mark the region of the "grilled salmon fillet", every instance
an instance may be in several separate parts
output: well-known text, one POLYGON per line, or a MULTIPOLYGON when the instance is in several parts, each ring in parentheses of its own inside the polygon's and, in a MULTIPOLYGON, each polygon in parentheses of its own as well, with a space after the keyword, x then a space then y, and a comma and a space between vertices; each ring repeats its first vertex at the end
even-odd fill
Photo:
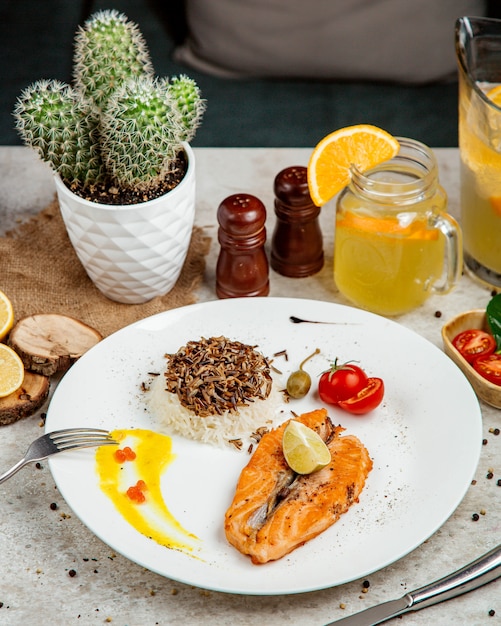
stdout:
POLYGON ((233 500, 225 515, 225 532, 228 542, 242 553, 250 556, 253 563, 260 564, 281 558, 328 528, 340 518, 359 497, 372 466, 372 462, 365 447, 354 435, 342 436, 343 427, 333 425, 324 408, 300 415, 296 419, 316 431, 326 443, 331 453, 331 463, 320 470, 308 475, 298 475, 288 466, 282 451, 282 436, 288 421, 263 436, 249 462, 240 474, 233 500))

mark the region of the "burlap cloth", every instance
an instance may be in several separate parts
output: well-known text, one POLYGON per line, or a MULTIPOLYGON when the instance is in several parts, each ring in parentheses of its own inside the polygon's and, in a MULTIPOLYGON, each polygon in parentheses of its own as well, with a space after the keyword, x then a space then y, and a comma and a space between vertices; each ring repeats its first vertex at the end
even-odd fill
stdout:
POLYGON ((189 250, 182 272, 174 288, 166 295, 138 305, 120 304, 107 299, 92 283, 74 252, 61 217, 57 199, 35 217, 0 239, 0 287, 13 303, 16 321, 28 315, 39 313, 60 313, 74 317, 95 328, 105 336, 139 319, 164 311, 196 302, 195 290, 202 281, 205 265, 205 258, 210 246, 210 240, 199 227, 194 227, 189 250))

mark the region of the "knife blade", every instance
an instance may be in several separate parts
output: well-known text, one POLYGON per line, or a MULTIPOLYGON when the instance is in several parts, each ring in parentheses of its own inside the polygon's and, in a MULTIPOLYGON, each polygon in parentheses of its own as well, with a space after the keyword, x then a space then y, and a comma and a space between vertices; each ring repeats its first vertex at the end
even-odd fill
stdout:
POLYGON ((501 544, 489 552, 449 575, 406 594, 398 599, 382 603, 341 619, 330 622, 325 626, 341 625, 346 626, 374 626, 390 619, 411 611, 415 611, 458 596, 473 590, 494 580, 501 576, 501 544))

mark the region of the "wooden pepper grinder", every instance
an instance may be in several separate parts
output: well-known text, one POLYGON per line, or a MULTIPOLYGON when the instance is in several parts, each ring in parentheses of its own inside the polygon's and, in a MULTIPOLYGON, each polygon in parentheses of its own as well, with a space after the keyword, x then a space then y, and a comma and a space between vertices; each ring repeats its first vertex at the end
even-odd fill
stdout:
POLYGON ((277 219, 272 237, 271 265, 273 269, 284 276, 293 277, 307 277, 319 271, 323 266, 324 262, 323 241, 318 219, 320 208, 315 205, 310 197, 307 179, 307 168, 302 166, 292 166, 281 171, 275 178, 274 184, 275 202, 275 212, 277 219))
POLYGON ((255 296, 267 296, 269 292, 269 268, 264 246, 266 239, 266 231, 265 227, 266 211, 264 204, 256 197, 248 194, 240 193, 228 197, 218 206, 217 217, 219 225, 218 238, 221 247, 216 268, 216 293, 219 298, 225 298, 255 296))

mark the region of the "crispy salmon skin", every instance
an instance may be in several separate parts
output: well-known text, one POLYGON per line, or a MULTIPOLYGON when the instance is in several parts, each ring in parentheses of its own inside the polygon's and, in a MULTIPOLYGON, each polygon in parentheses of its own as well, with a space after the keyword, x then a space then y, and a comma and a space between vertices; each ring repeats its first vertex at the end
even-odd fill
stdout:
POLYGON ((225 515, 225 534, 230 544, 245 555, 249 555, 253 563, 260 564, 279 559, 318 535, 337 521, 359 497, 372 466, 368 451, 354 435, 341 436, 342 427, 333 425, 325 409, 318 409, 295 418, 318 433, 326 443, 331 453, 331 462, 321 470, 308 475, 298 475, 288 466, 282 451, 282 436, 288 421, 263 436, 249 462, 240 474, 233 500, 225 515))

